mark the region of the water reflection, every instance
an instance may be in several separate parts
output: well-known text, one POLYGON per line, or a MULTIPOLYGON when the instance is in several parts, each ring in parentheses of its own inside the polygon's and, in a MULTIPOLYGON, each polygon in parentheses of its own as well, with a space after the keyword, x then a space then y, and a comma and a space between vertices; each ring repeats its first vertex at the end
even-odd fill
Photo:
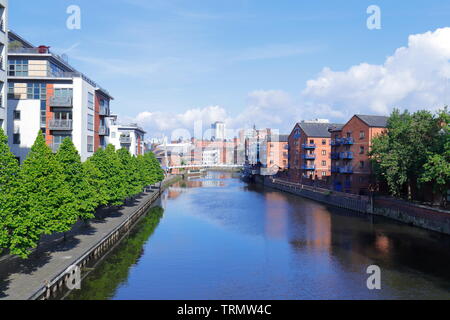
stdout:
POLYGON ((107 271, 94 272, 78 297, 91 298, 136 299, 384 299, 450 299, 450 237, 401 224, 390 220, 328 207, 306 199, 253 185, 246 185, 230 173, 208 173, 205 177, 178 183, 165 192, 162 198, 164 216, 149 244, 142 239, 152 234, 155 224, 136 241, 129 259, 120 266, 118 273, 106 274, 118 263, 114 259, 104 264, 107 271), (382 269, 382 291, 369 291, 366 286, 366 268, 374 263, 382 269), (93 293, 97 286, 101 294, 93 293))

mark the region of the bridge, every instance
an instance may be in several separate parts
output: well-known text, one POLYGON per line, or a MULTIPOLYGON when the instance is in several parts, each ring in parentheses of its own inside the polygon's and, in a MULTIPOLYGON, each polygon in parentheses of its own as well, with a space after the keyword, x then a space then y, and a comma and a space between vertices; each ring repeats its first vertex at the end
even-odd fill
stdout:
POLYGON ((203 165, 188 165, 174 166, 164 167, 162 168, 168 170, 173 169, 234 169, 232 168, 238 169, 243 168, 243 165, 207 165, 201 164, 203 165))

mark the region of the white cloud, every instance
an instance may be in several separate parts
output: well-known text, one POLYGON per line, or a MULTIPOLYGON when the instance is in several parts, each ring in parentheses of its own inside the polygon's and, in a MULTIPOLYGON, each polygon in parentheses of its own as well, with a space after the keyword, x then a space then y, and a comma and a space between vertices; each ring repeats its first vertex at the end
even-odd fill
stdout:
POLYGON ((450 100, 450 27, 410 36, 407 47, 401 47, 381 65, 362 63, 351 67, 344 71, 335 71, 325 67, 316 78, 308 81, 305 88, 296 99, 283 90, 256 90, 248 94, 247 105, 239 114, 229 115, 224 107, 212 106, 201 109, 192 109, 180 114, 173 114, 162 112, 143 112, 137 116, 136 121, 153 133, 156 128, 159 132, 182 128, 192 129, 194 120, 202 120, 205 127, 217 120, 225 121, 230 128, 252 127, 254 123, 258 127, 272 127, 288 133, 296 122, 303 119, 326 118, 343 123, 356 113, 379 114, 387 115, 395 107, 412 111, 425 108, 432 110, 442 107, 450 100))
POLYGON ((325 110, 334 110, 340 113, 344 119, 354 113, 361 112, 375 114, 387 114, 395 107, 403 109, 415 110, 423 108, 434 109, 442 107, 450 98, 450 88, 449 84, 450 72, 450 28, 443 28, 435 31, 409 36, 408 47, 402 47, 396 50, 392 56, 388 57, 383 65, 374 65, 363 63, 353 66, 344 72, 337 72, 325 67, 317 78, 307 82, 306 87, 302 93, 302 98, 308 105, 319 106, 325 110))

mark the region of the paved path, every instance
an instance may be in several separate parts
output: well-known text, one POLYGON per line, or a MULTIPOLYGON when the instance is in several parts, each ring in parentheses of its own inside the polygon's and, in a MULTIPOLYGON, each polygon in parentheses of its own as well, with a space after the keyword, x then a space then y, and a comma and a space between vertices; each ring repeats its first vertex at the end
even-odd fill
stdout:
POLYGON ((50 280, 69 267, 77 258, 82 256, 86 251, 93 246, 112 230, 121 224, 130 215, 152 198, 154 192, 140 194, 133 202, 119 210, 104 210, 98 213, 96 218, 88 225, 82 223, 78 223, 71 232, 67 233, 67 240, 63 241, 62 235, 56 235, 45 238, 37 251, 32 254, 29 259, 25 260, 15 257, 7 256, 0 260, 0 299, 5 299, 22 300, 27 299, 45 285, 46 281, 50 280))

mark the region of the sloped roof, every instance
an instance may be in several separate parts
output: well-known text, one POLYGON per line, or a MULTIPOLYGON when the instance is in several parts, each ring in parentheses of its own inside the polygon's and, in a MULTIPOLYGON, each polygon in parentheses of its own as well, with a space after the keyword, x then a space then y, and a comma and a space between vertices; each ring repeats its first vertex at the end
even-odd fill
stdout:
POLYGON ((365 115, 354 115, 357 117, 369 126, 371 127, 375 127, 384 128, 387 126, 387 120, 390 118, 385 116, 365 115))
POLYGON ((320 137, 327 138, 331 137, 331 134, 329 130, 338 127, 342 127, 343 125, 342 124, 326 123, 298 123, 299 127, 303 130, 306 135, 310 137, 320 137))

